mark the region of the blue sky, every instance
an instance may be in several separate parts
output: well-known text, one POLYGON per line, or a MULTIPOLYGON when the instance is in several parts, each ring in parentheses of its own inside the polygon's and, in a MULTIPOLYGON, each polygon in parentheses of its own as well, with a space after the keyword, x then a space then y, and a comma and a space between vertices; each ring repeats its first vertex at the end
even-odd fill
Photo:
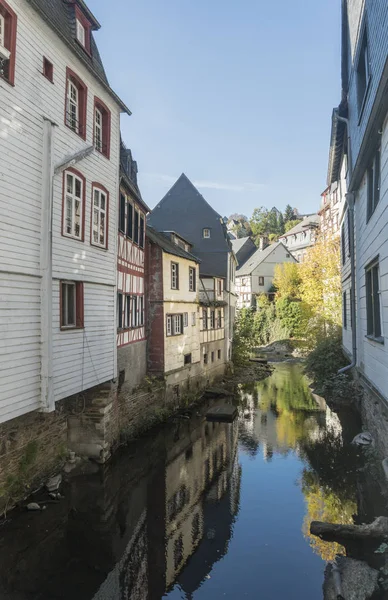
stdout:
POLYGON ((223 215, 240 212, 250 215, 256 206, 284 208, 288 202, 302 212, 313 212, 318 209, 321 193, 325 187, 332 108, 340 102, 340 0, 276 0, 195 0, 89 0, 88 5, 102 25, 96 38, 111 85, 133 112, 132 117, 122 116, 122 132, 126 145, 131 148, 139 168, 139 182, 144 200, 152 207, 160 200, 178 176, 184 171, 212 206, 223 215))

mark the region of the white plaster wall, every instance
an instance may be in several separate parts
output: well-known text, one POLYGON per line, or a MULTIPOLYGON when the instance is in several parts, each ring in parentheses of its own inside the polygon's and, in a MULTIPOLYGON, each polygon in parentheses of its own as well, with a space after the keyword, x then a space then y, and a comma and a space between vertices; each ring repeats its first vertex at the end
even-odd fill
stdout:
POLYGON ((289 263, 296 263, 296 260, 284 246, 280 245, 275 247, 273 251, 253 272, 251 278, 251 288, 253 294, 266 293, 271 289, 273 282, 275 266, 278 264, 289 263), (264 286, 259 286, 259 277, 264 277, 264 286))

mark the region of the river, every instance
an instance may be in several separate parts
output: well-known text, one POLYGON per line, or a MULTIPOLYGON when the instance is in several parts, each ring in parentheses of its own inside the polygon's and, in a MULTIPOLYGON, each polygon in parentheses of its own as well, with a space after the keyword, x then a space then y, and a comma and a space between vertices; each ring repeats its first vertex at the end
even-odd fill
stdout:
POLYGON ((360 512, 354 451, 349 442, 360 429, 356 418, 340 418, 327 407, 323 399, 313 396, 299 364, 277 363, 270 377, 255 384, 239 384, 238 401, 239 416, 233 424, 205 422, 205 407, 200 408, 189 418, 178 418, 118 453, 106 467, 87 463, 83 473, 72 476, 63 487, 63 499, 40 512, 14 512, 0 528, 0 597, 4 600, 143 600, 177 599, 321 600, 325 562, 343 550, 340 546, 323 542, 309 536, 309 523, 314 519, 352 523, 352 515, 360 512), (340 425, 345 419, 347 423, 346 430, 340 425))

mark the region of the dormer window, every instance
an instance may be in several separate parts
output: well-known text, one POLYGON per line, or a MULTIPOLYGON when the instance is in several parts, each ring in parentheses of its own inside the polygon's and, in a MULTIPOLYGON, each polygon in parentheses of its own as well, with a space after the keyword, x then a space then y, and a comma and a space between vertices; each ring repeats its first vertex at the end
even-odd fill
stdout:
POLYGON ((209 228, 204 228, 203 231, 203 238, 208 239, 211 237, 211 233, 209 228))
POLYGON ((81 44, 84 48, 85 46, 85 39, 86 35, 85 28, 82 24, 77 18, 76 21, 76 35, 77 39, 81 44))
POLYGON ((0 0, 0 78, 2 78, 12 85, 14 84, 15 62, 16 38, 17 16, 4 0, 0 0))
POLYGON ((87 18, 78 6, 75 6, 75 35, 76 39, 81 46, 85 49, 89 55, 91 51, 90 45, 91 37, 91 24, 87 18))

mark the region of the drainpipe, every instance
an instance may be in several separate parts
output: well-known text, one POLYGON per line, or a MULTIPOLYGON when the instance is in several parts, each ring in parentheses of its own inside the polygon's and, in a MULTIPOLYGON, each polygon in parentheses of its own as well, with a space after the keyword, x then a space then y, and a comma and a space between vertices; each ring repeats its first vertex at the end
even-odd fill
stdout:
POLYGON ((42 193, 41 226, 40 264, 41 284, 40 318, 41 326, 41 410, 46 411, 54 411, 53 386, 52 333, 52 215, 53 193, 53 148, 55 123, 48 119, 44 118, 43 123, 43 152, 42 175, 42 193))
MULTIPOLYGON (((355 246, 354 223, 355 223, 354 212, 355 200, 353 192, 348 192, 345 197, 345 206, 347 206, 348 210, 350 237, 349 243, 350 249, 351 273, 351 286, 352 292, 350 301, 352 328, 352 360, 350 364, 338 371, 338 374, 342 374, 347 372, 355 367, 357 363, 357 335, 356 312, 356 283, 355 260, 355 246)), ((349 181, 351 181, 352 173, 352 168, 350 136, 349 120, 336 114, 337 120, 345 123, 347 129, 348 151, 348 165, 349 181)))

